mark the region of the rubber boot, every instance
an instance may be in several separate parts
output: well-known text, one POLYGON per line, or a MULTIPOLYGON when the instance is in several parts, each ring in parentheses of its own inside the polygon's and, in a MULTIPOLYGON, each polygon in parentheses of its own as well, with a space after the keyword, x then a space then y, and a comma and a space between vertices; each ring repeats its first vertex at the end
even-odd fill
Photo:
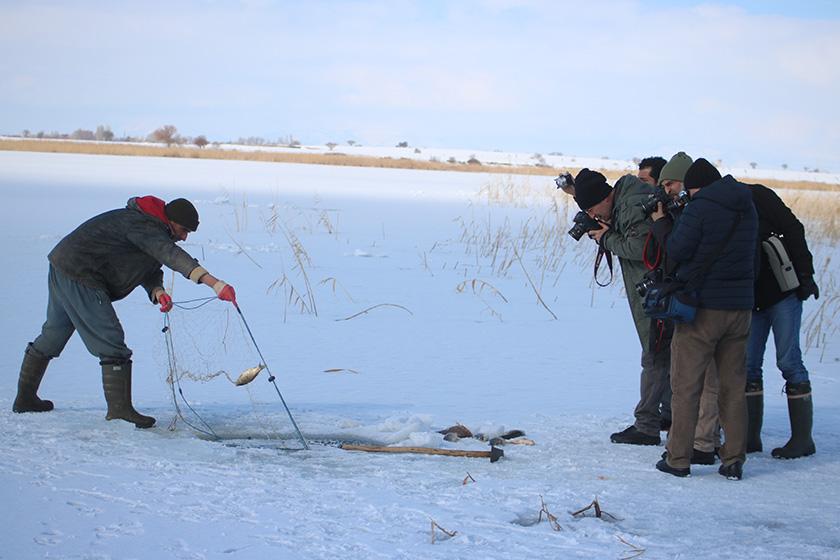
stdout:
POLYGON ((761 437, 761 433, 763 421, 764 400, 763 397, 763 380, 748 380, 746 386, 746 396, 748 416, 748 423, 746 453, 762 452, 763 448, 761 437))
POLYGON ((122 364, 102 364, 103 386, 106 400, 108 405, 107 420, 120 419, 133 423, 139 428, 150 428, 156 423, 155 418, 138 413, 133 407, 131 400, 132 374, 132 362, 128 361, 122 364))
POLYGON ((22 364, 18 385, 18 391, 13 406, 13 412, 17 413, 34 412, 44 412, 53 410, 54 406, 51 401, 39 399, 37 392, 50 359, 36 355, 30 344, 27 348, 22 364))
POLYGON ((791 438, 783 447, 773 449, 771 453, 773 457, 783 459, 792 459, 815 454, 815 445, 811 436, 813 421, 813 408, 810 381, 800 383, 786 383, 786 389, 791 431, 791 438))

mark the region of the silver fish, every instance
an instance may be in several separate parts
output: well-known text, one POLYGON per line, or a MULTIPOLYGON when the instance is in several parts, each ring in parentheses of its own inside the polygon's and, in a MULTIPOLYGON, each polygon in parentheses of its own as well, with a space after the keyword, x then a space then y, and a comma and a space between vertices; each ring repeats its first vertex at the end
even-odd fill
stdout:
POLYGON ((261 371, 266 367, 261 364, 259 365, 248 369, 241 374, 235 382, 235 386, 240 386, 245 385, 249 383, 255 379, 259 373, 261 371))

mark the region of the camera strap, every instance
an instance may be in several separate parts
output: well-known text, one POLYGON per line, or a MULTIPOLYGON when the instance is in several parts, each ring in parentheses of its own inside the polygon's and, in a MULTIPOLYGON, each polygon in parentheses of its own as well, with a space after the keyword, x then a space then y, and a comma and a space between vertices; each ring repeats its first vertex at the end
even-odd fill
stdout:
MULTIPOLYGON (((660 260, 662 249, 661 245, 653 237, 653 232, 649 230, 643 251, 643 262, 647 269, 651 270, 657 267, 660 260), (656 257, 653 263, 651 263, 648 257, 648 248, 652 238, 655 244, 656 257)), ((651 245, 651 251, 653 251, 653 246, 651 245)))
POLYGON ((612 282, 614 275, 613 268, 612 253, 599 245, 598 251, 594 265, 594 277, 596 284, 601 287, 606 287, 612 282), (601 261, 605 256, 606 258, 607 265, 610 272, 610 276, 607 282, 602 284, 598 279, 598 272, 601 261))

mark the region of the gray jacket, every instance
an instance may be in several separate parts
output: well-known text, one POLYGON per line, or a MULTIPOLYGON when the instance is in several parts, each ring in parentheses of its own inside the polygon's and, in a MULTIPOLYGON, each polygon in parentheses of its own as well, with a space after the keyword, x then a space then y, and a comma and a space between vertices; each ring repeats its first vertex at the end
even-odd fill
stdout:
POLYGON ((162 264, 188 278, 199 265, 197 261, 175 243, 171 237, 161 201, 152 197, 143 198, 154 203, 157 216, 141 209, 136 198, 129 199, 126 208, 109 211, 89 219, 61 240, 48 256, 51 265, 68 278, 82 285, 107 292, 113 302, 124 298, 141 284, 153 302, 153 290, 162 286, 162 264))

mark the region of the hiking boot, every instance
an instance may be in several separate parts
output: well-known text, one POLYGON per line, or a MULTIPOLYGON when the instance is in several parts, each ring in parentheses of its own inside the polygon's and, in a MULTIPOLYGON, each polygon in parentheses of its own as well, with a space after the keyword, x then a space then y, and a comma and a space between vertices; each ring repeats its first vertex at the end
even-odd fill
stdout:
POLYGON ((799 383, 786 383, 786 389, 791 431, 791 439, 782 447, 773 449, 771 454, 774 458, 785 459, 792 459, 815 454, 815 446, 811 434, 813 422, 813 408, 810 381, 799 383))
POLYGON ((672 422, 671 419, 665 418, 663 416, 660 420, 660 431, 670 431, 672 422))
POLYGON ((156 422, 155 418, 138 413, 133 407, 131 400, 132 368, 132 362, 128 361, 122 364, 102 364, 103 386, 108 408, 106 420, 121 419, 133 423, 139 428, 151 428, 156 422))
POLYGON ((636 429, 635 426, 630 426, 621 432, 613 433, 610 437, 611 442, 616 443, 639 445, 651 445, 655 446, 660 444, 660 439, 659 435, 648 435, 641 432, 636 429))
POLYGON ((690 477, 690 468, 680 468, 672 467, 667 463, 667 459, 663 457, 663 458, 655 464, 656 468, 660 471, 678 477, 690 477))
POLYGON ((53 410, 54 406, 51 401, 39 399, 37 392, 50 359, 37 354, 30 343, 27 348, 22 364, 18 384, 18 391, 13 404, 13 412, 17 413, 34 412, 44 412, 53 410))
POLYGON ((719 469, 719 474, 726 477, 729 480, 741 480, 743 475, 743 464, 739 461, 737 461, 728 466, 721 465, 719 469))

